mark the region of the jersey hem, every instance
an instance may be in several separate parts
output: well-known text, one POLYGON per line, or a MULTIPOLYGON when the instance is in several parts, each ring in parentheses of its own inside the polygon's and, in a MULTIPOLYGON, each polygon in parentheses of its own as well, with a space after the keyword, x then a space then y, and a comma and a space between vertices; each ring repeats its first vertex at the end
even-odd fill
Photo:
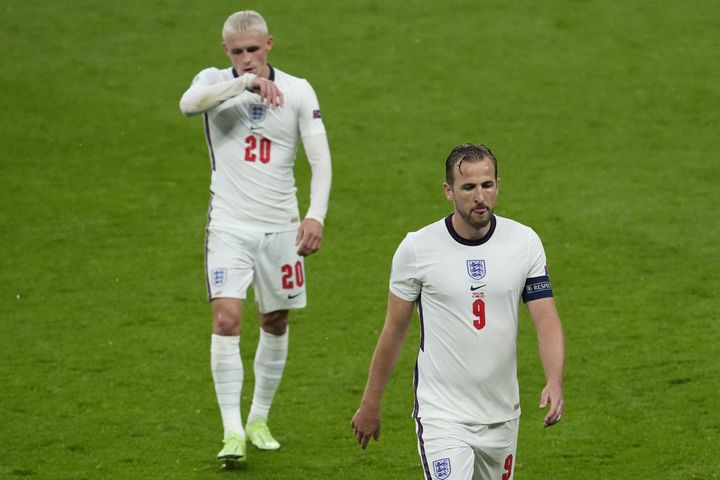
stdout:
POLYGON ((426 419, 427 420, 440 420, 463 424, 470 425, 490 425, 514 420, 521 417, 521 412, 519 408, 514 416, 503 417, 496 417, 491 420, 485 419, 477 419, 475 418, 471 419, 467 418, 453 417, 445 415, 419 415, 414 412, 411 416, 415 419, 420 420, 426 419))

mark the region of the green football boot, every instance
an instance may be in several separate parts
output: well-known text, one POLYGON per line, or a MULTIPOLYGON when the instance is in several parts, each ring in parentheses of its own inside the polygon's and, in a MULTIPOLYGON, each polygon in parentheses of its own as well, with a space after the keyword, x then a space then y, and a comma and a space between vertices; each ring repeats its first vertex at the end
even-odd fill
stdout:
POLYGON ((267 425, 266 421, 262 419, 259 419, 247 424, 245 428, 248 439, 255 447, 261 450, 276 450, 280 448, 280 444, 272 435, 267 425))
POLYGON ((246 460, 246 440, 245 436, 235 433, 231 433, 223 440, 224 446, 221 451, 217 455, 217 459, 222 462, 224 468, 231 468, 238 465, 246 460))

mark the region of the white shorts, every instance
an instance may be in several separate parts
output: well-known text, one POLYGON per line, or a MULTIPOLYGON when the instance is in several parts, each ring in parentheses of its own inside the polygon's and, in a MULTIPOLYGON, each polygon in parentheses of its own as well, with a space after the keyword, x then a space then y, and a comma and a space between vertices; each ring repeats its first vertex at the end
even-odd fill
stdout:
POLYGON ((519 418, 505 422, 488 425, 469 425, 434 419, 416 419, 416 428, 418 436, 418 447, 426 480, 483 480, 488 479, 509 480, 513 478, 519 423, 519 418))
POLYGON ((297 230, 273 233, 220 229, 212 226, 208 228, 206 243, 206 268, 208 295, 210 299, 225 297, 242 299, 246 299, 248 287, 252 284, 260 313, 266 313, 282 310, 302 308, 306 306, 305 274, 303 257, 298 255, 295 243, 297 230))

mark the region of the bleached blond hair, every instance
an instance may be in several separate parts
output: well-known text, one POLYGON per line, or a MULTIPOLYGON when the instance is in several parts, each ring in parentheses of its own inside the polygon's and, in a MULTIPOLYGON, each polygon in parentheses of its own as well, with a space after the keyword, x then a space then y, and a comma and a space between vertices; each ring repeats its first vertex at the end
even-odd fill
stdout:
POLYGON ((232 34, 243 34, 252 31, 256 31, 268 36, 268 29, 266 21, 258 12, 250 10, 236 12, 229 16, 223 26, 223 39, 232 34))

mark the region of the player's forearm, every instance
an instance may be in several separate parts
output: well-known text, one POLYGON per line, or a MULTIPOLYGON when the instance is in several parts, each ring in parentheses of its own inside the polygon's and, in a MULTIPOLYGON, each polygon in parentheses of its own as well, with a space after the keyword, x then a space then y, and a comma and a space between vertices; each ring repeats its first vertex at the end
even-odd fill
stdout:
POLYGON ((397 362, 404 340, 404 336, 400 337, 385 330, 383 330, 372 359, 368 380, 365 389, 361 404, 364 408, 368 408, 374 410, 379 410, 383 394, 388 381, 397 362))
POLYGON ((322 224, 327 212, 332 179, 331 157, 327 137, 324 133, 320 135, 314 135, 303 139, 304 148, 310 165, 312 174, 310 190, 310 205, 306 217, 316 219, 322 224))
POLYGON ((372 359, 368 380, 361 404, 365 408, 379 410, 382 397, 389 378, 397 362, 408 331, 414 305, 412 302, 405 301, 390 293, 388 300, 388 307, 386 320, 372 359))
POLYGON ((541 358, 546 378, 547 383, 562 386, 563 380, 564 356, 562 342, 555 341, 555 346, 543 345, 540 346, 541 358))
POLYGON ((559 317, 540 320, 542 324, 538 329, 538 338, 540 355, 548 384, 562 385, 564 362, 564 342, 562 328, 559 317))
POLYGON ((184 93, 180 101, 180 109, 184 115, 190 116, 206 112, 219 105, 225 101, 242 93, 250 87, 255 75, 251 74, 245 74, 231 80, 208 86, 204 85, 193 85, 184 93))
POLYGON ((564 336, 561 321, 557 312, 553 298, 548 298, 528 303, 528 307, 536 327, 540 357, 548 384, 554 384, 562 387, 564 363, 564 336))

